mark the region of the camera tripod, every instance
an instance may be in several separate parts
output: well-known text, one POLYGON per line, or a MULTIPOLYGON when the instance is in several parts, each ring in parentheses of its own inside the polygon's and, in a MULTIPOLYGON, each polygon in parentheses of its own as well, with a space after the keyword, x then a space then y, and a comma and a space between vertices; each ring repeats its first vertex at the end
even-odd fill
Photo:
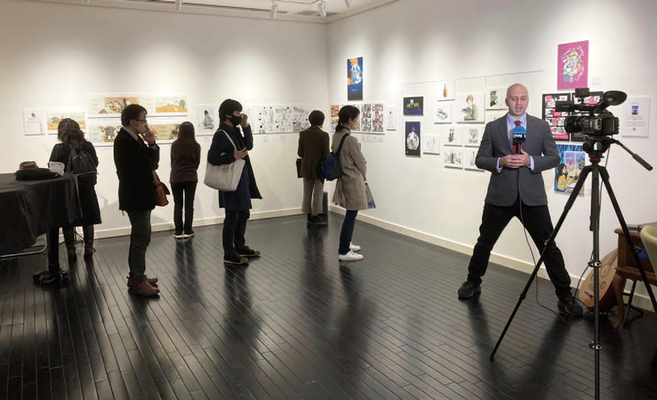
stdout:
MULTIPOLYGON (((609 175, 605 167, 599 165, 602 157, 612 143, 618 144, 646 169, 650 171, 653 167, 618 141, 609 137, 587 136, 583 145, 584 151, 588 154, 592 165, 584 167, 577 182, 551 235, 546 243, 546 247, 554 241, 567 215, 583 186, 588 175, 592 172, 592 184, 590 229, 593 233, 593 254, 588 266, 594 269, 594 339, 588 346, 595 351, 595 400, 600 399, 600 352, 602 348, 599 337, 599 270, 601 266, 599 242, 600 218, 600 176, 606 189, 627 242, 630 248, 650 298, 653 308, 657 313, 657 303, 639 258, 639 249, 634 245, 627 226, 609 181, 609 175)), ((492 353, 489 359, 494 360, 495 355, 522 302, 525 298, 536 276, 544 258, 543 253, 537 263, 492 353)))

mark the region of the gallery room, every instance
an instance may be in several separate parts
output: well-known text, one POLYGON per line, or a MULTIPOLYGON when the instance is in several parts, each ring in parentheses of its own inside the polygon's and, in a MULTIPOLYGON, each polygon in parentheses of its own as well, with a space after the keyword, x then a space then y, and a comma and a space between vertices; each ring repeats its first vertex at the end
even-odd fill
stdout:
POLYGON ((656 309, 657 211, 657 140, 653 95, 657 95, 657 5, 656 1, 388 0, 4 0, 0 2, 0 108, 3 148, 0 172, 0 399, 40 398, 377 399, 657 399, 657 324, 656 309), (174 144, 191 130, 199 146, 193 215, 183 230, 174 219, 174 193, 167 195, 168 204, 134 212, 135 197, 123 191, 129 181, 153 194, 150 166, 137 170, 134 153, 122 152, 120 137, 137 139, 140 156, 157 157, 157 176, 171 191, 178 190, 174 144), (334 153, 344 135, 343 175, 320 186, 319 211, 302 206, 307 179, 297 177, 301 131, 310 130, 312 110, 319 110, 334 153), (41 180, 62 143, 62 121, 69 121, 93 150, 97 218, 91 243, 81 222, 84 183, 76 173, 41 180), (246 160, 239 179, 250 205, 234 210, 229 195, 205 184, 207 166, 226 158, 246 160), (353 170, 363 206, 351 206, 353 170), (219 150, 233 136, 245 150, 219 150), (225 244, 228 226, 245 243, 225 244), (239 108, 219 111, 227 98, 239 102, 239 108), (535 242, 542 246, 556 227, 543 258, 535 242), (490 259, 482 243, 493 235, 490 259), (146 170, 147 186, 133 183, 146 170), (508 141, 494 139, 498 125, 508 141), (137 252, 146 258, 140 271, 137 252))

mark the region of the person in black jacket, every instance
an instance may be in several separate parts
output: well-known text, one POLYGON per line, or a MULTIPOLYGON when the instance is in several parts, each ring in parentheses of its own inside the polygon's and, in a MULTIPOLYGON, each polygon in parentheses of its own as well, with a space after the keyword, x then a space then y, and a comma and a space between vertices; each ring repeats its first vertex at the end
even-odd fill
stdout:
POLYGON ((119 183, 119 209, 128 213, 131 225, 130 247, 128 261, 130 272, 128 278, 128 287, 135 293, 146 296, 156 295, 160 291, 155 287, 159 279, 146 277, 145 254, 151 238, 151 224, 150 220, 151 212, 155 206, 155 186, 153 172, 158 166, 160 149, 155 141, 155 137, 148 126, 146 118, 147 110, 138 104, 131 104, 123 109, 121 116, 122 126, 114 142, 114 157, 119 183))
POLYGON ((248 262, 247 257, 256 257, 260 255, 259 251, 251 249, 246 245, 245 234, 247 220, 250 218, 251 198, 262 198, 257 187, 253 171, 248 154, 253 147, 253 137, 247 115, 241 113, 242 105, 235 100, 227 99, 220 105, 219 112, 220 126, 214 135, 211 147, 208 154, 208 163, 214 165, 230 164, 239 159, 244 159, 245 163, 239 183, 235 191, 231 192, 219 191, 219 201, 220 207, 224 208, 226 214, 224 222, 223 233, 224 263, 242 265, 248 262), (238 128, 242 128, 243 135, 238 128))
MULTIPOLYGON (((65 164, 65 170, 78 175, 78 192, 82 214, 82 218, 76 221, 70 226, 62 227, 69 262, 75 261, 77 257, 75 245, 75 226, 82 226, 85 246, 84 258, 90 258, 94 252, 94 224, 101 224, 101 216, 97 196, 94 188, 96 180, 96 173, 95 169, 99 163, 97 155, 93 145, 88 141, 84 139, 84 135, 78 123, 72 119, 66 117, 58 124, 58 138, 62 143, 55 144, 49 160, 65 164), (86 173, 94 176, 84 176, 73 168, 72 149, 75 149, 77 156, 87 158, 94 170, 86 173)), ((59 254, 58 243, 54 243, 50 246, 49 255, 52 263, 58 263, 59 254)), ((50 236, 58 241, 58 231, 50 236)))

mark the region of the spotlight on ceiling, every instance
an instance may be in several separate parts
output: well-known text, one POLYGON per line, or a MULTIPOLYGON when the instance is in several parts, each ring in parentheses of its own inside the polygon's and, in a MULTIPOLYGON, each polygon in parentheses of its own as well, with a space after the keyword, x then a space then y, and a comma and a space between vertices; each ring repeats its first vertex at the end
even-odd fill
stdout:
POLYGON ((183 0, 175 0, 175 7, 176 11, 181 11, 182 4, 183 0))
POLYGON ((319 14, 320 12, 321 17, 326 17, 326 5, 325 0, 321 0, 318 4, 319 14))
POLYGON ((277 14, 278 8, 278 2, 275 0, 273 0, 272 3, 271 11, 270 15, 271 19, 275 19, 277 14))
POLYGON ((349 0, 345 0, 345 4, 347 8, 350 8, 351 6, 351 1, 349 0))

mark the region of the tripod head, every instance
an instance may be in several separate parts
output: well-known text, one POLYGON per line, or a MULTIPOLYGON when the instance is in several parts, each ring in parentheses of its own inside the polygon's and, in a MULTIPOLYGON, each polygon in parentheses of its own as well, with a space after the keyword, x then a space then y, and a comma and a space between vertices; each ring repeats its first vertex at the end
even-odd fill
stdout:
POLYGON ((650 171, 654 168, 637 154, 632 151, 619 141, 608 136, 603 136, 585 135, 585 140, 582 146, 583 150, 588 154, 590 159, 593 164, 599 163, 604 154, 612 144, 617 144, 632 156, 632 158, 647 170, 650 171))

